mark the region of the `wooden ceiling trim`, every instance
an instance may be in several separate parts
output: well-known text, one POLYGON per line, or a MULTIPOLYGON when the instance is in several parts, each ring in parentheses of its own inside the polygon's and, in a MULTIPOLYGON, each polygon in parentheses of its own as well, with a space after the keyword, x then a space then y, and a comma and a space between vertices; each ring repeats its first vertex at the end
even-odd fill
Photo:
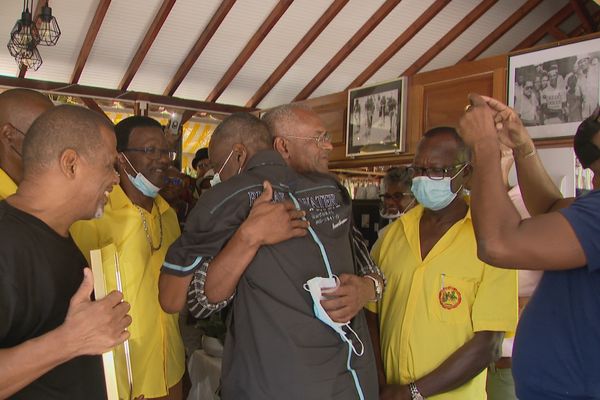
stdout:
POLYGON ((386 0, 379 8, 357 31, 301 91, 292 101, 300 101, 309 97, 322 83, 353 51, 385 18, 400 2, 400 0, 386 0))
POLYGON ((196 113, 196 111, 194 110, 186 110, 182 115, 182 119, 180 123, 180 126, 182 126, 190 120, 196 113))
POLYGON ((541 0, 529 0, 524 4, 511 15, 499 26, 463 57, 458 63, 473 61, 501 37, 511 29, 543 1, 541 0))
POLYGON ((91 110, 98 112, 109 120, 111 119, 108 116, 102 109, 98 104, 96 101, 91 98, 87 97, 80 97, 80 100, 91 110))
POLYGON ((348 86, 345 91, 355 87, 360 87, 396 54, 442 10, 446 5, 450 3, 450 0, 437 0, 426 10, 399 36, 360 74, 348 86))
POLYGON ((174 5, 177 0, 164 0, 145 36, 132 59, 119 85, 120 90, 126 90, 130 84, 142 63, 168 16, 174 5))
POLYGON ((335 0, 292 50, 290 52, 273 72, 254 94, 245 104, 246 107, 256 107, 262 100, 299 58, 310 46, 318 37, 321 33, 331 22, 350 0, 335 0))
POLYGON ((568 38, 568 35, 558 28, 559 27, 553 26, 548 29, 548 34, 552 35, 556 40, 563 40, 568 38))
POLYGON ((594 24, 590 15, 588 11, 584 6, 585 2, 581 2, 580 0, 571 0, 570 3, 573 9, 581 21, 586 33, 590 33, 594 32, 594 28, 595 24, 594 24))
POLYGON ((443 37, 401 74, 401 76, 410 76, 416 74, 432 60, 443 50, 458 37, 493 6, 497 3, 498 0, 485 0, 476 7, 447 33, 443 37))
POLYGON ((159 105, 170 106, 178 108, 203 111, 212 111, 219 113, 250 112, 256 110, 240 106, 199 101, 139 92, 129 91, 122 91, 118 89, 110 89, 60 82, 53 82, 31 79, 22 79, 0 75, 0 87, 15 88, 27 88, 47 92, 52 92, 71 95, 78 97, 87 97, 113 99, 127 101, 144 101, 159 105))
MULTIPOLYGON (((35 22, 36 20, 36 16, 40 15, 42 7, 42 6, 46 4, 47 3, 43 0, 38 0, 38 2, 34 10, 32 10, 32 17, 35 22)), ((17 76, 20 78, 25 78, 28 69, 26 66, 22 65, 18 68, 17 76)), ((40 23, 39 22, 36 26, 39 28, 40 23)))
MULTIPOLYGON (((575 28, 568 33, 568 36, 571 38, 583 35, 585 33, 585 29, 581 23, 580 25, 575 28)), ((600 10, 595 12, 593 16, 594 26, 596 26, 599 22, 600 24, 600 10)))
POLYGON ((230 66, 221 79, 209 94, 205 100, 208 102, 214 102, 219 98, 252 55, 291 5, 294 0, 280 0, 259 28, 250 39, 244 48, 230 66))
POLYGON ((172 96, 185 78, 221 24, 237 0, 223 0, 221 4, 215 13, 211 18, 209 22, 188 54, 169 83, 163 93, 164 96, 172 96))
POLYGON ((567 4, 537 29, 521 42, 510 51, 514 51, 522 49, 531 47, 538 43, 548 32, 549 29, 556 26, 560 24, 569 17, 573 14, 573 10, 570 4, 567 4))
POLYGON ((100 0, 94 16, 90 25, 79 54, 70 80, 70 84, 76 84, 79 80, 84 67, 92 48, 107 11, 112 0, 100 0))

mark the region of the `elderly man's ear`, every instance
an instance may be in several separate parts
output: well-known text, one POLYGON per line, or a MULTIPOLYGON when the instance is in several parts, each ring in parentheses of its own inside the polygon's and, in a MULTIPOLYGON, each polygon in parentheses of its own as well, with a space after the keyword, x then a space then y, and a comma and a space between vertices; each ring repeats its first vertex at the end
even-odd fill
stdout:
POLYGON ((289 158, 289 153, 286 140, 282 137, 279 137, 279 136, 274 138, 274 149, 285 159, 289 158))

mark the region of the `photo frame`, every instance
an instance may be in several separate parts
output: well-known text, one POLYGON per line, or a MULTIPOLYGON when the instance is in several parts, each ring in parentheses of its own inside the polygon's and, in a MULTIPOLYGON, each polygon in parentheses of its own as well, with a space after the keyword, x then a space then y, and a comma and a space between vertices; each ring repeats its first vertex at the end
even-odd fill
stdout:
POLYGON ((349 90, 347 112, 346 147, 346 157, 403 152, 405 148, 406 104, 407 92, 406 77, 394 80, 349 90))
POLYGON ((549 138, 573 136, 579 124, 592 113, 599 103, 600 87, 600 38, 594 38, 565 45, 509 56, 508 97, 508 104, 517 112, 533 138, 549 138))

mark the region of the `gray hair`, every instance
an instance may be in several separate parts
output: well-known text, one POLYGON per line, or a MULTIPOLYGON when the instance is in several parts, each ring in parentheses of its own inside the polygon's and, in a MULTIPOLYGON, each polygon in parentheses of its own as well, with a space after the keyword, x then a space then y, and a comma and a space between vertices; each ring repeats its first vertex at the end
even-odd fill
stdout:
POLYGON ((410 188, 412 184, 412 178, 406 166, 401 166, 397 167, 393 167, 388 170, 383 178, 385 187, 388 188, 392 185, 404 185, 410 188))
POLYGON ((299 123, 300 119, 295 111, 301 110, 311 112, 313 112, 312 108, 305 104, 301 103, 289 103, 274 108, 270 110, 263 115, 262 120, 266 123, 274 137, 281 136, 291 133, 293 134, 295 125, 299 123))

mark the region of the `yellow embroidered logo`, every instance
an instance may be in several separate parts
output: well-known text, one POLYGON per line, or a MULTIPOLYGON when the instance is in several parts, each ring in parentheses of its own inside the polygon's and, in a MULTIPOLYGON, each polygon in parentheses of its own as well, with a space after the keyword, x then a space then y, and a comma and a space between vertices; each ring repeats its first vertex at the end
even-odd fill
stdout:
POLYGON ((459 306, 462 300, 462 296, 458 289, 451 286, 447 286, 442 288, 439 292, 439 301, 442 307, 446 309, 453 309, 459 306))

